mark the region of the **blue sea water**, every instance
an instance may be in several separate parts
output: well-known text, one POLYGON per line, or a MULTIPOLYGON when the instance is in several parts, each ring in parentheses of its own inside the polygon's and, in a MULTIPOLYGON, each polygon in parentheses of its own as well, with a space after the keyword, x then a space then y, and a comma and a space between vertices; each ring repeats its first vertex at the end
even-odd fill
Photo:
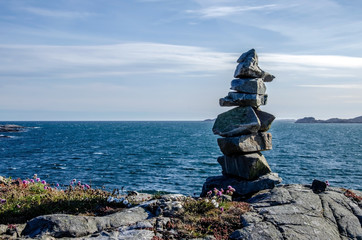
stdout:
MULTIPOLYGON (((12 138, 0 138, 0 175, 24 178, 30 178, 36 173, 48 182, 66 184, 73 178, 91 184, 96 187, 104 187, 108 189, 119 188, 141 191, 160 191, 189 194, 200 193, 203 184, 207 177, 221 175, 221 168, 216 160, 221 154, 216 141, 217 137, 211 132, 213 122, 10 122, 29 127, 25 132, 11 133, 1 133, 12 138)), ((271 168, 283 178, 283 183, 311 183, 313 179, 328 180, 332 186, 336 186, 362 190, 362 124, 297 124, 286 121, 275 121, 270 130, 273 136, 273 150, 263 152, 271 168)))

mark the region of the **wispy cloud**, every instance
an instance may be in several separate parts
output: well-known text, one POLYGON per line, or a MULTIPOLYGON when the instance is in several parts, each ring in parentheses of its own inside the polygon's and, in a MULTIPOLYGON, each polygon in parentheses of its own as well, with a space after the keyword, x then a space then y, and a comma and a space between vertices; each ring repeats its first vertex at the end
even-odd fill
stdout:
POLYGON ((227 16, 236 14, 241 12, 256 11, 274 8, 277 5, 273 4, 267 4, 269 5, 251 6, 215 6, 204 8, 197 10, 188 10, 185 12, 192 14, 196 14, 202 17, 203 18, 211 18, 227 16))
POLYGON ((312 84, 314 85, 298 85, 298 87, 315 88, 326 88, 343 89, 362 89, 362 85, 354 84, 314 84, 316 85, 312 84))
POLYGON ((75 78, 84 77, 105 77, 131 75, 144 75, 165 73, 171 76, 174 74, 193 74, 200 73, 202 74, 226 70, 233 71, 234 67, 235 54, 219 52, 200 47, 141 42, 111 45, 91 46, 48 46, 26 45, 0 45, 0 53, 2 57, 0 60, 0 76, 11 78, 20 76, 33 77, 42 77, 46 78, 53 77, 75 78))
POLYGON ((294 65, 298 65, 312 67, 335 68, 340 68, 357 69, 362 68, 362 58, 360 57, 339 56, 333 55, 303 55, 281 54, 261 54, 263 61, 275 63, 279 64, 294 65))
POLYGON ((79 12, 69 11, 53 10, 43 8, 27 7, 22 9, 33 14, 46 17, 63 18, 84 18, 94 14, 86 12, 79 12))
MULTIPOLYGON (((214 74, 226 71, 233 72, 236 65, 235 61, 240 53, 231 53, 214 51, 210 49, 196 46, 175 45, 146 42, 135 42, 110 45, 90 46, 60 46, 38 45, 0 45, 0 76, 10 78, 26 77, 47 78, 86 78, 90 77, 97 78, 135 75, 139 76, 144 75, 158 74, 170 75, 203 75, 214 74)), ((306 73, 324 77, 343 76, 352 78, 360 73, 362 68, 362 58, 345 56, 325 55, 301 55, 268 53, 259 55, 261 66, 264 70, 306 73)))

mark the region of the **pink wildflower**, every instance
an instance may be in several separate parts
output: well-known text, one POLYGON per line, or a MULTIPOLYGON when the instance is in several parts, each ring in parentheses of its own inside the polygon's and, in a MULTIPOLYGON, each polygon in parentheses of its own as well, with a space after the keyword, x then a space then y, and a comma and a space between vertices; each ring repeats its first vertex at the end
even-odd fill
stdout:
POLYGON ((223 206, 222 208, 221 206, 220 211, 223 212, 224 210, 223 206))
POLYGON ((56 187, 59 187, 59 183, 56 183, 56 187))
POLYGON ((76 185, 81 186, 81 181, 78 181, 78 184, 76 185))
POLYGON ((44 186, 44 190, 47 190, 47 186, 44 186))
POLYGON ((18 208, 22 207, 18 204, 15 206, 18 208))
POLYGON ((325 181, 325 182, 328 187, 330 185, 328 180, 325 181))
POLYGON ((90 186, 87 184, 85 184, 85 187, 88 189, 90 189, 90 186))
POLYGON ((2 204, 6 203, 6 199, 0 199, 0 203, 2 204))
POLYGON ((85 186, 83 185, 81 185, 81 189, 83 190, 85 186))
POLYGON ((45 185, 47 183, 45 182, 47 181, 43 180, 40 182, 45 185))
POLYGON ((40 182, 40 178, 36 178, 36 181, 39 182, 40 182))
POLYGON ((35 182, 34 179, 30 179, 30 182, 33 183, 35 182))

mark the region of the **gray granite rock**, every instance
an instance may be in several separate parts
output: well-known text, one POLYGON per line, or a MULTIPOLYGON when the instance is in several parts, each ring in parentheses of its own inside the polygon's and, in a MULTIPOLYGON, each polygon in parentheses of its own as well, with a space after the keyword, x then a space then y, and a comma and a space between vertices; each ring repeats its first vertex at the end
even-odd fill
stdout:
POLYGON ((330 239, 362 239, 362 233, 361 222, 357 216, 361 216, 361 207, 355 202, 344 195, 340 190, 329 188, 324 192, 315 194, 309 186, 295 185, 288 185, 280 186, 268 191, 262 191, 258 193, 248 201, 254 210, 243 215, 241 219, 245 227, 234 232, 230 237, 232 239, 330 239))
POLYGON ((258 132, 260 128, 260 122, 252 107, 238 107, 218 115, 217 119, 216 119, 212 129, 215 134, 225 137, 239 136, 244 134, 248 134, 258 132))
POLYGON ((257 94, 253 94, 234 92, 229 92, 227 97, 223 98, 222 97, 219 101, 220 106, 251 106, 256 108, 260 106, 261 105, 266 105, 267 101, 267 97, 268 95, 257 94))
POLYGON ((272 172, 265 158, 261 153, 257 152, 258 153, 251 153, 243 155, 232 155, 230 156, 226 155, 222 156, 217 159, 218 162, 221 166, 223 175, 239 177, 248 180, 254 180, 263 175, 272 172))
POLYGON ((221 151, 226 155, 230 155, 244 153, 255 152, 259 151, 272 150, 272 137, 271 133, 259 132, 260 133, 255 133, 247 135, 243 135, 239 137, 218 138, 217 141, 221 151))
POLYGON ((251 240, 284 240, 283 236, 276 226, 269 222, 260 222, 258 224, 246 227, 242 229, 236 231, 232 233, 229 237, 229 239, 251 240))
POLYGON ((152 240, 155 235, 153 231, 152 230, 148 230, 138 229, 136 230, 130 230, 120 231, 119 234, 116 239, 125 240, 152 240))
POLYGON ((270 189, 274 188, 277 184, 281 183, 282 179, 275 173, 271 173, 264 175, 253 181, 247 180, 241 180, 240 178, 236 178, 224 176, 218 176, 208 177, 203 185, 202 191, 200 195, 202 197, 206 196, 207 192, 215 188, 220 189, 220 188, 227 189, 229 185, 236 189, 234 196, 243 196, 260 191, 266 189, 270 189))
POLYGON ((50 236, 58 238, 61 237, 80 237, 92 234, 93 233, 101 231, 103 229, 118 227, 138 222, 148 218, 152 215, 142 207, 136 207, 129 209, 106 216, 102 217, 82 216, 77 216, 62 214, 46 215, 37 217, 29 221, 21 234, 32 238, 35 237, 50 236))
POLYGON ((236 68, 234 75, 235 78, 261 78, 266 82, 271 82, 274 78, 274 76, 260 69, 258 65, 258 57, 254 49, 252 49, 242 54, 237 61, 239 63, 236 68))
POLYGON ((269 130, 271 125, 275 118, 275 116, 269 113, 262 111, 259 109, 254 109, 255 112, 260 122, 261 126, 259 130, 260 131, 264 132, 269 130))
POLYGON ((264 82, 269 82, 274 81, 272 80, 276 77, 273 75, 272 75, 269 73, 263 71, 263 73, 262 78, 264 82))
POLYGON ((244 93, 259 94, 265 94, 266 92, 266 87, 264 81, 260 78, 250 78, 252 79, 246 78, 248 79, 235 79, 231 81, 231 88, 229 88, 238 92, 244 93))
POLYGON ((161 198, 162 199, 166 200, 167 201, 180 201, 186 199, 184 198, 188 198, 185 195, 181 194, 164 194, 166 195, 162 195, 161 198))

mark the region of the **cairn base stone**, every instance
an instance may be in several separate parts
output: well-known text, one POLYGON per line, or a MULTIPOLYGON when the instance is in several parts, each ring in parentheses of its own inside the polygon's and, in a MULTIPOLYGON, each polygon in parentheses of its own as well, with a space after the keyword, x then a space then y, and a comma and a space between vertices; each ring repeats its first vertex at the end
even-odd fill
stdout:
POLYGON ((218 115, 217 119, 216 119, 212 129, 215 134, 225 137, 239 136, 244 134, 248 134, 258 132, 260 128, 260 122, 252 107, 248 106, 249 107, 238 107, 218 115))
POLYGON ((268 95, 257 94, 253 94, 234 92, 229 92, 227 97, 223 98, 222 97, 219 101, 220 106, 251 106, 256 108, 262 105, 266 105, 267 101, 267 97, 268 95))
POLYGON ((257 152, 258 153, 254 153, 242 155, 234 155, 230 156, 226 155, 222 156, 217 159, 218 163, 222 166, 222 174, 227 176, 231 176, 238 177, 248 180, 253 180, 263 175, 272 172, 265 158, 261 153, 257 152))
POLYGON ((250 79, 235 79, 231 81, 231 87, 230 89, 237 91, 237 92, 255 94, 265 94, 266 92, 266 87, 264 81, 260 78, 252 78, 250 79))
POLYGON ((213 188, 222 189, 220 188, 227 189, 229 185, 235 188, 234 197, 243 196, 260 191, 266 189, 272 189, 278 184, 282 182, 282 180, 277 173, 270 173, 265 175, 264 175, 253 181, 242 180, 225 176, 214 176, 207 178, 203 186, 202 191, 200 195, 201 197, 205 197, 208 191, 215 189, 213 188))
POLYGON ((247 135, 243 135, 239 137, 235 137, 219 138, 217 140, 221 151, 226 155, 231 155, 245 153, 255 152, 259 151, 272 150, 272 137, 271 133, 260 132, 256 133, 247 135))

